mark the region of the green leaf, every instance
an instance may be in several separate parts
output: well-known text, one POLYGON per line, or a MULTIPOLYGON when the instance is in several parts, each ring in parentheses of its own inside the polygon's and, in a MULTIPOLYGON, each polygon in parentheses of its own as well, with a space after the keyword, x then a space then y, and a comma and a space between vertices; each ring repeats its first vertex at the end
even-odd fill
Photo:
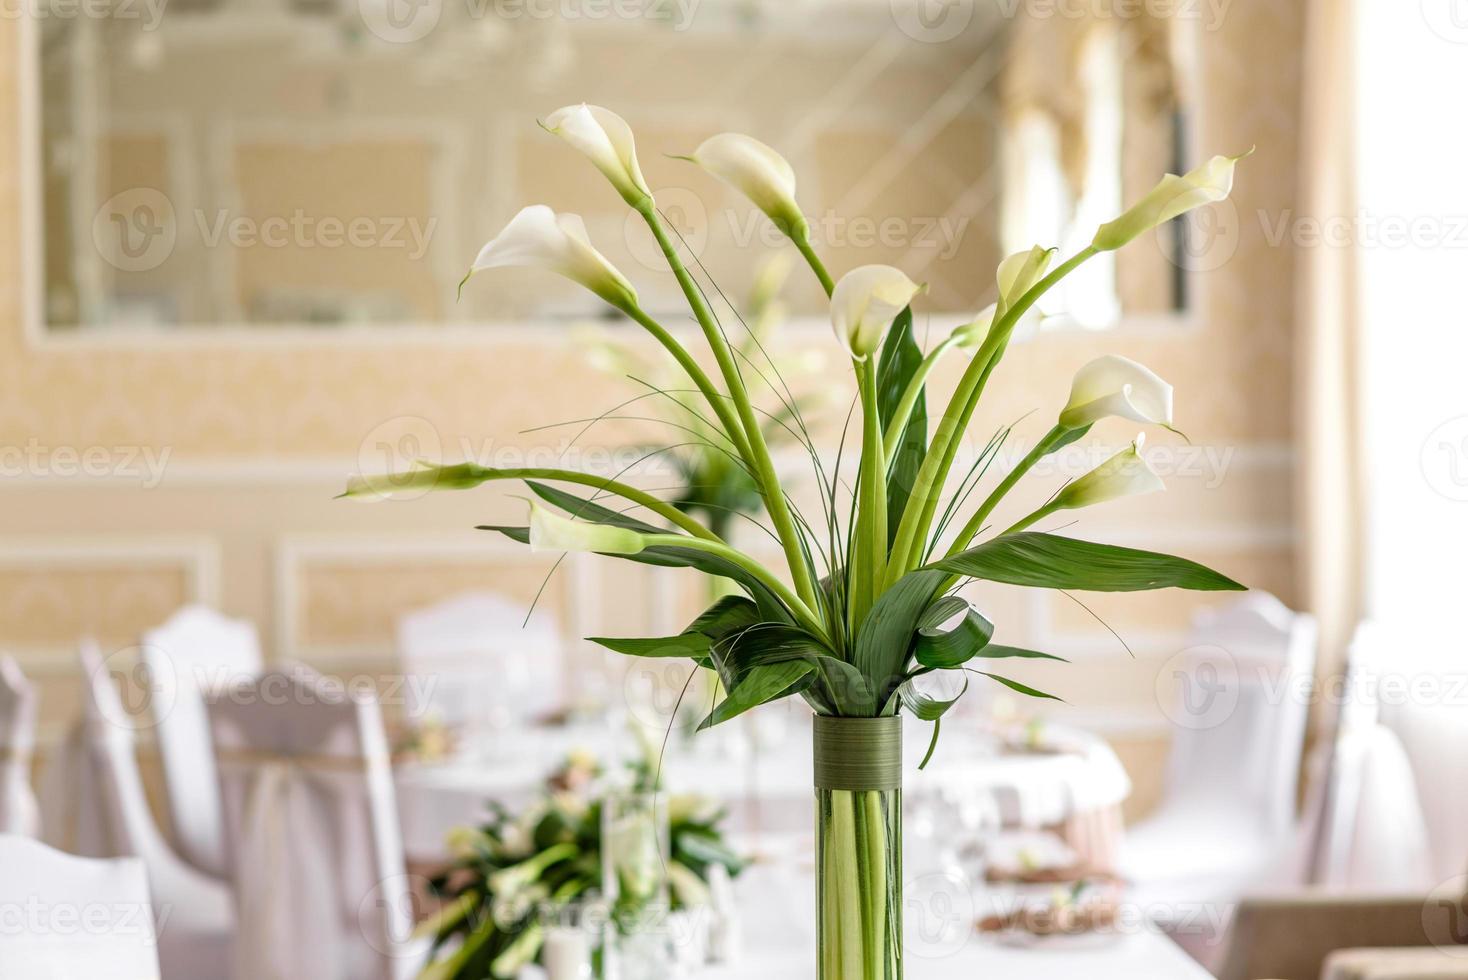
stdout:
MULTIPOLYGON (((673 546, 659 546, 629 555, 608 555, 604 556, 660 567, 678 567, 691 568, 709 575, 727 578, 739 584, 758 606, 762 620, 790 623, 794 619, 775 595, 757 579, 740 566, 719 556, 695 550, 673 546)), ((529 544, 529 528, 522 526, 479 525, 476 529, 498 532, 522 544, 529 544)))
POLYGON ((995 625, 964 600, 955 596, 946 596, 931 604, 920 619, 915 651, 916 661, 923 666, 938 669, 958 667, 980 654, 993 635, 995 625), (963 618, 952 628, 945 630, 941 626, 960 610, 964 611, 963 618))
POLYGON ((1016 681, 995 674, 974 670, 970 672, 985 676, 1023 695, 1035 698, 1055 700, 1064 703, 1063 699, 1035 689, 1016 681))
POLYGON ((741 683, 746 673, 753 668, 800 660, 809 664, 818 672, 815 680, 825 701, 838 714, 853 716, 875 714, 875 701, 870 685, 854 666, 836 657, 816 638, 798 627, 761 623, 740 631, 715 644, 710 653, 727 685, 732 689, 741 683))
POLYGON ((710 659, 712 645, 730 634, 753 626, 760 622, 758 608, 751 600, 742 596, 726 596, 719 599, 690 624, 682 633, 675 636, 651 638, 625 638, 587 637, 589 641, 618 653, 633 656, 659 658, 688 657, 698 661, 710 659))
POLYGON ((808 684, 815 668, 808 662, 798 660, 789 662, 750 668, 739 683, 700 725, 699 730, 706 729, 731 719, 757 706, 798 692, 804 684, 808 684))
POLYGON ((855 643, 854 664, 872 686, 878 704, 887 701, 890 692, 904 679, 906 666, 920 618, 930 604, 933 593, 945 576, 943 572, 931 569, 919 569, 905 575, 880 596, 861 625, 855 643))
POLYGON ((920 692, 914 686, 910 679, 897 690, 902 702, 914 716, 922 720, 931 720, 934 724, 933 732, 928 749, 919 765, 919 770, 924 769, 935 753, 941 730, 941 719, 962 697, 968 687, 968 680, 965 676, 963 688, 954 698, 947 700, 938 699, 920 692))
POLYGON ((976 653, 977 658, 990 659, 1019 658, 1042 659, 1068 663, 1068 659, 1051 654, 1022 648, 995 644, 988 644, 976 653))
MULTIPOLYGON (((914 374, 923 361, 923 353, 913 336, 911 307, 907 307, 898 315, 888 333, 880 356, 877 381, 878 407, 883 429, 894 412, 914 374)), ((888 546, 892 545, 926 449, 927 431, 926 396, 924 392, 919 395, 893 456, 888 462, 887 490, 888 546)))
POLYGON ((1197 563, 1173 556, 1035 532, 1024 532, 1001 536, 927 567, 985 580, 1030 587, 1095 591, 1141 591, 1173 587, 1206 591, 1243 590, 1247 587, 1197 563))
POLYGON ((665 529, 660 528, 588 500, 577 495, 537 481, 525 480, 525 485, 539 497, 576 519, 630 529, 645 533, 665 533, 665 529))

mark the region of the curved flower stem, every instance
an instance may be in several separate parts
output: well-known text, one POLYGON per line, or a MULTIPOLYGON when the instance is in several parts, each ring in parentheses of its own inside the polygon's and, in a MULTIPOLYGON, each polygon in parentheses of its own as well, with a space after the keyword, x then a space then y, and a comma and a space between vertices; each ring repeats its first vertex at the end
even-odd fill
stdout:
POLYGON ((718 556, 738 566, 758 580, 786 605, 802 627, 809 631, 824 643, 830 642, 824 625, 807 604, 788 587, 751 556, 722 542, 673 534, 647 534, 642 536, 646 547, 672 547, 699 551, 718 556))
POLYGON ((707 375, 687 350, 660 324, 655 321, 644 311, 634 306, 629 312, 630 316, 656 338, 669 352, 703 395, 725 429, 728 437, 744 460, 753 467, 753 459, 743 426, 730 408, 726 399, 713 385, 707 375))
POLYGON ((818 606, 818 596, 803 543, 778 478, 760 425, 744 387, 730 348, 697 284, 690 275, 662 224, 651 198, 637 207, 656 238, 696 317, 713 352, 738 413, 749 452, 748 462, 755 476, 786 557, 802 607, 818 606))
POLYGON ((1006 535, 1020 532, 1042 519, 1064 508, 1056 501, 1051 501, 1007 529, 1002 533, 1006 535))
POLYGON ((884 452, 887 459, 892 458, 916 404, 928 376, 945 353, 957 343, 958 338, 950 335, 923 359, 914 373, 887 425, 883 438, 884 452))
POLYGON ((809 227, 795 230, 790 237, 820 282, 828 297, 832 294, 834 287, 834 281, 815 251, 809 237, 809 227))
POLYGON ((1078 253, 1031 288, 1000 317, 979 349, 949 403, 921 465, 899 527, 888 569, 887 582, 889 586, 917 564, 945 482, 965 430, 976 408, 986 382, 1000 358, 1016 324, 1041 296, 1072 271, 1098 252, 1091 246, 1078 253))

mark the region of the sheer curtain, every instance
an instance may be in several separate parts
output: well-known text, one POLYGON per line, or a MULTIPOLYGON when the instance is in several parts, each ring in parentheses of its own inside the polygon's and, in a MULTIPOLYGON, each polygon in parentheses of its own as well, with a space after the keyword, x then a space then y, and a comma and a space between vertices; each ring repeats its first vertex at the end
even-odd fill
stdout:
MULTIPOLYGON (((1361 612, 1363 581, 1362 516, 1363 511, 1360 398, 1357 251, 1351 244, 1298 248, 1296 366, 1298 471, 1297 514, 1301 530, 1299 563, 1307 607, 1318 618, 1320 633, 1319 675, 1326 678, 1343 671, 1346 648, 1361 612)), ((1354 90, 1356 83, 1355 9, 1360 0, 1311 0, 1307 21, 1306 49, 1302 74, 1303 121, 1298 196, 1300 217, 1349 219, 1356 211, 1354 90)))

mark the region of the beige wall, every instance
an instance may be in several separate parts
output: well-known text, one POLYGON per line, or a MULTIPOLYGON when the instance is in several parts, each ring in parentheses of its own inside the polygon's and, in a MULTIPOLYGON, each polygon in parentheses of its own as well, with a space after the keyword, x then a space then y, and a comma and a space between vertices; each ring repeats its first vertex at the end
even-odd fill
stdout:
MULTIPOLYGON (((626 395, 618 383, 593 372, 565 339, 516 330, 484 335, 229 339, 229 335, 130 345, 124 341, 37 341, 24 327, 21 280, 18 23, 0 18, 0 446, 119 453, 132 446, 169 453, 162 483, 145 489, 136 478, 7 477, 0 487, 0 647, 18 652, 27 671, 42 680, 51 731, 74 710, 70 652, 79 633, 93 632, 115 649, 184 600, 203 600, 259 622, 273 655, 300 657, 340 671, 371 670, 388 661, 393 613, 469 585, 491 585, 525 596, 539 580, 538 563, 467 529, 474 524, 515 517, 519 504, 498 490, 368 506, 330 500, 360 454, 386 431, 427 429, 452 458, 460 445, 511 450, 553 446, 547 435, 513 435, 539 423, 597 413, 626 395)), ((1295 179, 1300 4, 1235 0, 1218 30, 1204 36, 1204 147, 1230 152, 1257 143, 1258 153, 1243 166, 1231 215, 1238 248, 1205 280, 1197 324, 1127 326, 1113 333, 1048 335, 1014 350, 994 384, 982 432, 1038 408, 1020 427, 1025 443, 1038 436, 1076 367, 1099 352, 1121 352, 1150 364, 1178 387, 1178 422, 1196 447, 1228 465, 1170 479, 1171 493, 1087 513, 1082 530, 1197 557, 1246 582, 1296 599, 1291 552, 1289 393, 1293 261, 1289 251, 1269 247, 1256 214, 1289 208, 1295 179)), ((1205 600, 1176 594, 1100 598, 1089 604, 1129 639, 1137 657, 1128 657, 1092 618, 1060 597, 996 590, 985 596, 1004 638, 1072 655, 1076 664, 1026 674, 1077 706, 1119 718, 1156 718, 1154 686, 1160 661, 1179 647, 1187 618, 1205 600)), ((654 573, 588 561, 559 576, 548 601, 556 610, 575 611, 572 629, 627 632, 678 623, 666 606, 691 602, 697 586, 657 580, 654 573)), ((1136 759, 1156 759, 1156 739, 1131 737, 1136 759)), ((1132 433, 1114 425, 1101 434, 1114 446, 1132 433)), ((1051 492, 1055 478, 1028 487, 1035 498, 1051 492)), ((817 328, 805 341, 823 348, 827 336, 817 328)), ((1156 765, 1141 767, 1144 796, 1156 765)))

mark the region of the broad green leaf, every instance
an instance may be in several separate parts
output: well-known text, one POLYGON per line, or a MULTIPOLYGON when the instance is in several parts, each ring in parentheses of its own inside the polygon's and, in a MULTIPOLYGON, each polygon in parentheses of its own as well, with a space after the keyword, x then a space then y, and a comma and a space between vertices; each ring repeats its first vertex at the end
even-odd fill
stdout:
POLYGON ((974 673, 987 677, 1021 694, 1034 698, 1056 700, 1064 703, 1062 699, 1030 687, 1019 682, 995 674, 969 669, 974 673))
POLYGON ((665 530, 550 485, 536 481, 525 480, 525 485, 535 494, 573 518, 634 530, 644 533, 665 533, 665 530))
MULTIPOLYGON (((759 607, 761 619, 778 622, 792 622, 793 618, 778 599, 761 583, 741 567, 719 556, 686 548, 658 546, 632 555, 610 555, 604 556, 660 567, 681 567, 692 568, 710 575, 727 578, 738 583, 759 607)), ((529 529, 523 526, 478 525, 477 529, 498 532, 522 544, 529 543, 529 529)))
POLYGON ((808 684, 815 668, 808 662, 799 660, 751 668, 727 696, 699 726, 700 731, 731 719, 757 706, 797 692, 803 684, 808 684))
MULTIPOLYGON (((907 307, 898 315, 888 333, 879 360, 877 383, 878 406, 884 429, 924 356, 913 335, 911 307, 907 307)), ((898 526, 926 450, 927 430, 926 397, 925 392, 918 397, 893 457, 888 463, 887 506, 889 548, 895 539, 898 526)))
POLYGON ((1035 532, 1024 532, 1002 536, 927 567, 980 579, 1030 587, 1095 591, 1140 591, 1173 587, 1207 591, 1242 590, 1246 587, 1195 562, 1173 556, 1035 532))
POLYGON ((951 596, 942 598, 928 607, 919 623, 915 652, 916 661, 924 667, 943 669, 958 667, 981 653, 993 635, 995 625, 964 600, 951 596), (963 618, 951 628, 945 630, 942 625, 960 609, 964 610, 963 618))
POLYGON ((727 685, 732 688, 742 683, 744 675, 752 668, 799 660, 809 663, 817 672, 816 682, 826 702, 839 714, 860 716, 874 713, 875 704, 869 683, 854 666, 836 657, 814 637, 800 628, 781 624, 757 624, 726 637, 713 646, 711 655, 727 685))
POLYGON ((857 667, 871 685, 879 703, 886 701, 891 691, 902 681, 920 618, 928 607, 934 592, 945 576, 943 572, 931 569, 919 569, 905 575, 879 598, 861 625, 856 638, 854 661, 857 667))
POLYGON ((990 643, 977 652, 976 657, 985 659, 1023 658, 1052 660, 1065 663, 1069 663, 1068 659, 1051 654, 1022 648, 990 643))
POLYGON ((686 633, 675 636, 651 638, 627 638, 587 637, 586 639, 614 652, 630 656, 650 658, 688 658, 697 659, 708 656, 712 639, 702 634, 686 633))

